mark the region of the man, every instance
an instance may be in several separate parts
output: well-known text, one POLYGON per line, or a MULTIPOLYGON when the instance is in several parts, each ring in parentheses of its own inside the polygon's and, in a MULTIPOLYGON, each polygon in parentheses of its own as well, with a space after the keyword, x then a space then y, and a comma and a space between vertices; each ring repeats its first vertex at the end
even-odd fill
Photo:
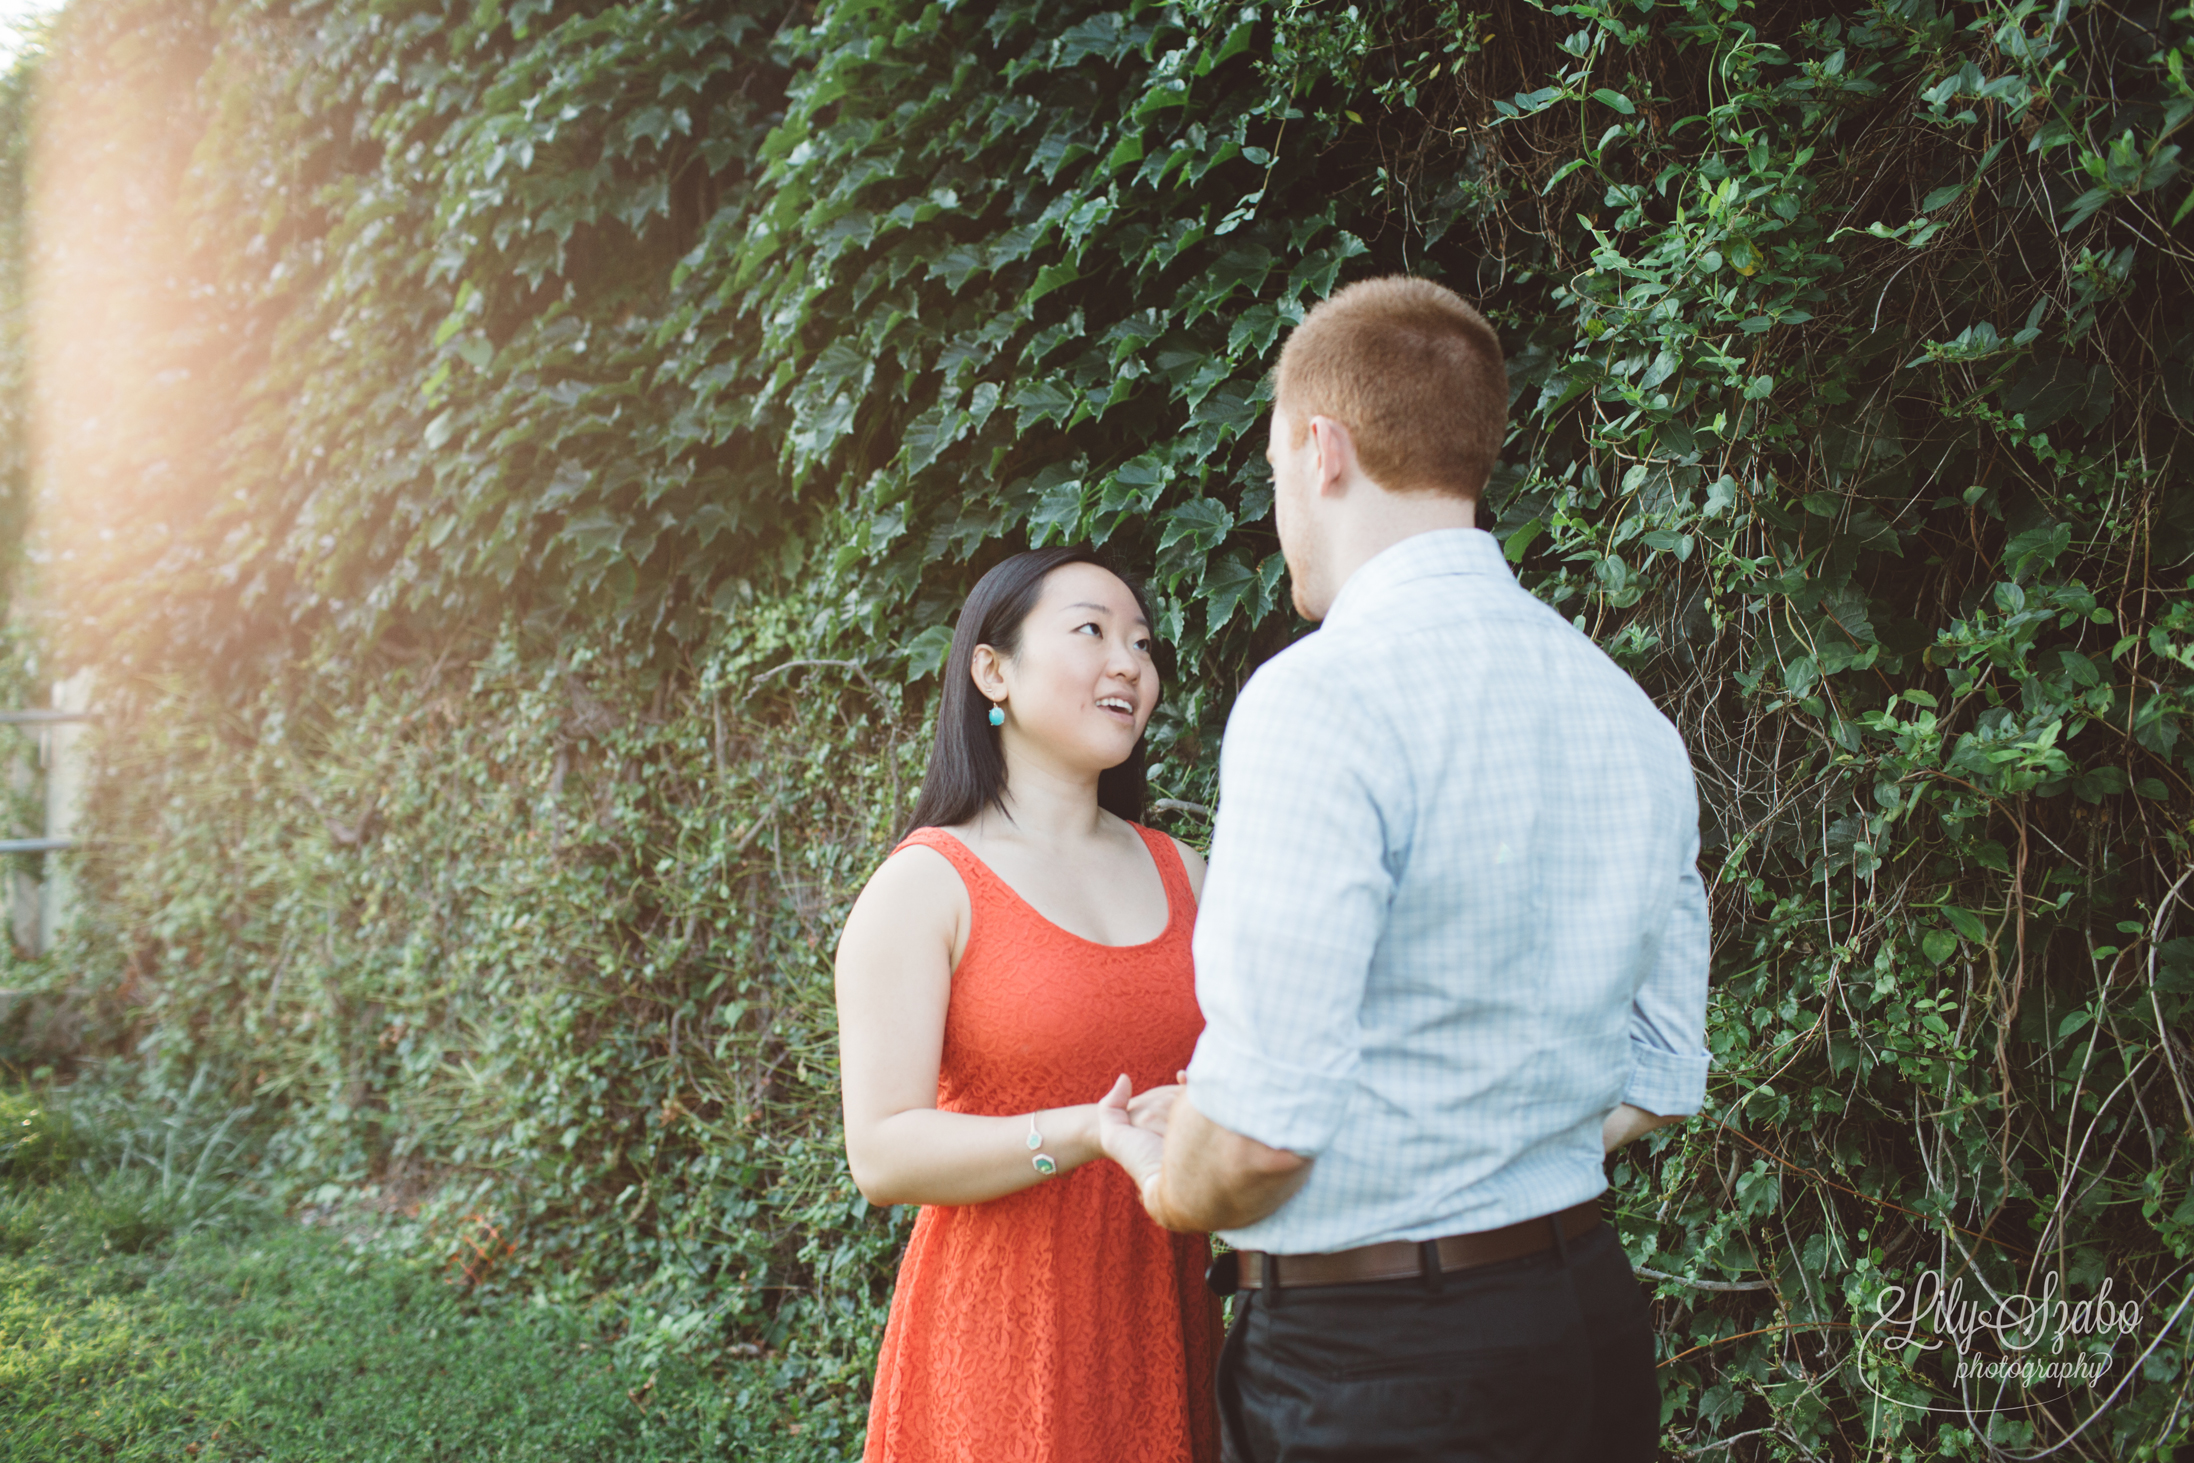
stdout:
POLYGON ((1597 1214, 1605 1152, 1702 1105, 1708 937, 1693 777, 1677 731, 1630 679, 1559 614, 1521 590, 1475 512, 1505 433, 1506 369, 1492 328, 1455 294, 1429 281, 1392 277, 1351 285, 1311 312, 1282 349, 1270 438, 1276 521, 1298 611, 1323 626, 1259 668, 1232 711, 1221 758, 1219 812, 1194 943, 1204 1028, 1180 1096, 1139 1128, 1115 1100, 1101 1114, 1106 1149, 1137 1179, 1149 1214, 1167 1228, 1217 1231, 1241 1252, 1213 1266, 1216 1288, 1242 1287, 1216 1387, 1228 1456, 1250 1463, 1368 1463, 1384 1459, 1651 1460, 1660 1418, 1644 1297, 1612 1230, 1597 1214))

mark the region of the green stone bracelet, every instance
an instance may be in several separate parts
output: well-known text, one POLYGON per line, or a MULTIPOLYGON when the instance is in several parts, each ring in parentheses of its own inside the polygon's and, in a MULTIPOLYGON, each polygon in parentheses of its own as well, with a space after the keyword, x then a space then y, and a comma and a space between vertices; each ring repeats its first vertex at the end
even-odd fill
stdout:
MULTIPOLYGON (((1033 1166, 1040 1175, 1048 1178, 1057 1172, 1057 1164, 1053 1157, 1047 1153, 1036 1152, 1032 1160, 1033 1166)), ((1038 1150, 1043 1146, 1043 1140, 1037 1128, 1036 1115, 1033 1111, 1030 1116, 1030 1127, 1025 1141, 1027 1149, 1038 1150)))

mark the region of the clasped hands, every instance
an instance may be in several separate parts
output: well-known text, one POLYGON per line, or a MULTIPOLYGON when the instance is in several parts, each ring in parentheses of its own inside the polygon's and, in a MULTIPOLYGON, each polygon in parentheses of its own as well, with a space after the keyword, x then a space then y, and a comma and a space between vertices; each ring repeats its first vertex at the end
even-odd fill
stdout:
POLYGON ((1165 1135, 1175 1102, 1185 1093, 1186 1070, 1177 1072, 1175 1082, 1133 1092, 1130 1078, 1123 1073, 1097 1104, 1097 1136, 1100 1149, 1126 1172, 1144 1193, 1162 1168, 1165 1135))

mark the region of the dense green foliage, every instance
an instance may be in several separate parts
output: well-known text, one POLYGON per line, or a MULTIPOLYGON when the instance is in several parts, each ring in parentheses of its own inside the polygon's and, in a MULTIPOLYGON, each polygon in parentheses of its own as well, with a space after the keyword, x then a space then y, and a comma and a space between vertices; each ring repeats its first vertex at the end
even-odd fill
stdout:
POLYGON ((93 165, 38 174, 57 298, 144 292, 143 325, 51 367, 57 643, 108 672, 94 911, 62 958, 17 977, 68 992, 102 1051, 158 1096, 203 1067, 264 1124, 267 1176, 347 1186, 441 1223, 492 1208, 520 1243, 497 1283, 619 1294, 643 1358, 749 1338, 793 1347, 815 1396, 859 1399, 904 1218, 866 1210, 837 1155, 827 967, 836 921, 908 804, 950 613, 978 570, 1024 543, 1096 538, 1151 575, 1170 657, 1151 775, 1195 837, 1231 693, 1292 626, 1258 453, 1271 351, 1291 321, 1341 280, 1408 268, 1480 298, 1511 351, 1513 434, 1486 513, 1525 582, 1592 632, 1677 717, 1699 766, 1717 936, 1710 1113, 1614 1166, 1625 1242, 1658 1282, 1670 1444, 1734 1457, 1974 1456, 2072 1441, 2066 1456, 2162 1456, 2189 1425, 2185 1305, 2194 1250, 2194 924, 2184 910, 2194 809, 2194 520, 2181 485, 2194 415, 2194 245, 2175 135, 2194 114, 2194 16, 2162 5, 1672 3, 1310 6, 841 4, 807 8, 76 0, 46 66, 45 147, 155 115, 179 157, 133 193, 93 165), (2148 1320, 2116 1345, 2101 1385, 1957 1399, 1948 1352, 1891 1351, 1863 1335, 1877 1295, 1931 1268, 2004 1293, 2139 1296, 2148 1320), (137 381, 145 433, 98 433, 76 405, 137 381), (97 242, 67 222, 135 209, 97 242))
POLYGON ((734 1359, 711 1371, 683 1362, 644 1372, 614 1363, 599 1325, 580 1310, 522 1305, 485 1307, 449 1283, 440 1256, 392 1256, 368 1235, 288 1224, 236 1201, 222 1174, 187 1196, 151 1163, 117 1164, 111 1133, 91 1134, 20 1093, 0 1093, 0 1124, 75 1132, 77 1157, 31 1184, 1 1149, 0 1260, 0 1455, 13 1463, 56 1463, 62 1459, 339 1460, 673 1460, 729 1456, 791 1460, 840 1456, 847 1419, 803 1416, 796 1403, 780 1405, 772 1359, 734 1359))

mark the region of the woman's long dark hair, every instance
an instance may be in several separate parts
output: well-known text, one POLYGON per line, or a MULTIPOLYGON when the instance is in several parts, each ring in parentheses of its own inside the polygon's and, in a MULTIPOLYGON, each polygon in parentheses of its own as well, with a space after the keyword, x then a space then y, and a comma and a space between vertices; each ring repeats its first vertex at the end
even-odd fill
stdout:
MULTIPOLYGON (((1018 652, 1023 624, 1039 598, 1044 578, 1053 570, 1069 563, 1090 563, 1117 576, 1127 585, 1147 623, 1154 621, 1142 587, 1093 548, 1083 545, 1030 550, 1006 559, 983 576, 963 604, 943 671, 943 685, 933 749, 908 828, 964 824, 989 804, 1003 812, 1007 778, 999 731, 988 724, 989 703, 972 686, 971 667, 974 648, 985 643, 1006 658, 1018 652)), ((1099 774, 1098 805, 1125 820, 1140 823, 1144 810, 1145 738, 1139 737, 1126 761, 1099 774)))

